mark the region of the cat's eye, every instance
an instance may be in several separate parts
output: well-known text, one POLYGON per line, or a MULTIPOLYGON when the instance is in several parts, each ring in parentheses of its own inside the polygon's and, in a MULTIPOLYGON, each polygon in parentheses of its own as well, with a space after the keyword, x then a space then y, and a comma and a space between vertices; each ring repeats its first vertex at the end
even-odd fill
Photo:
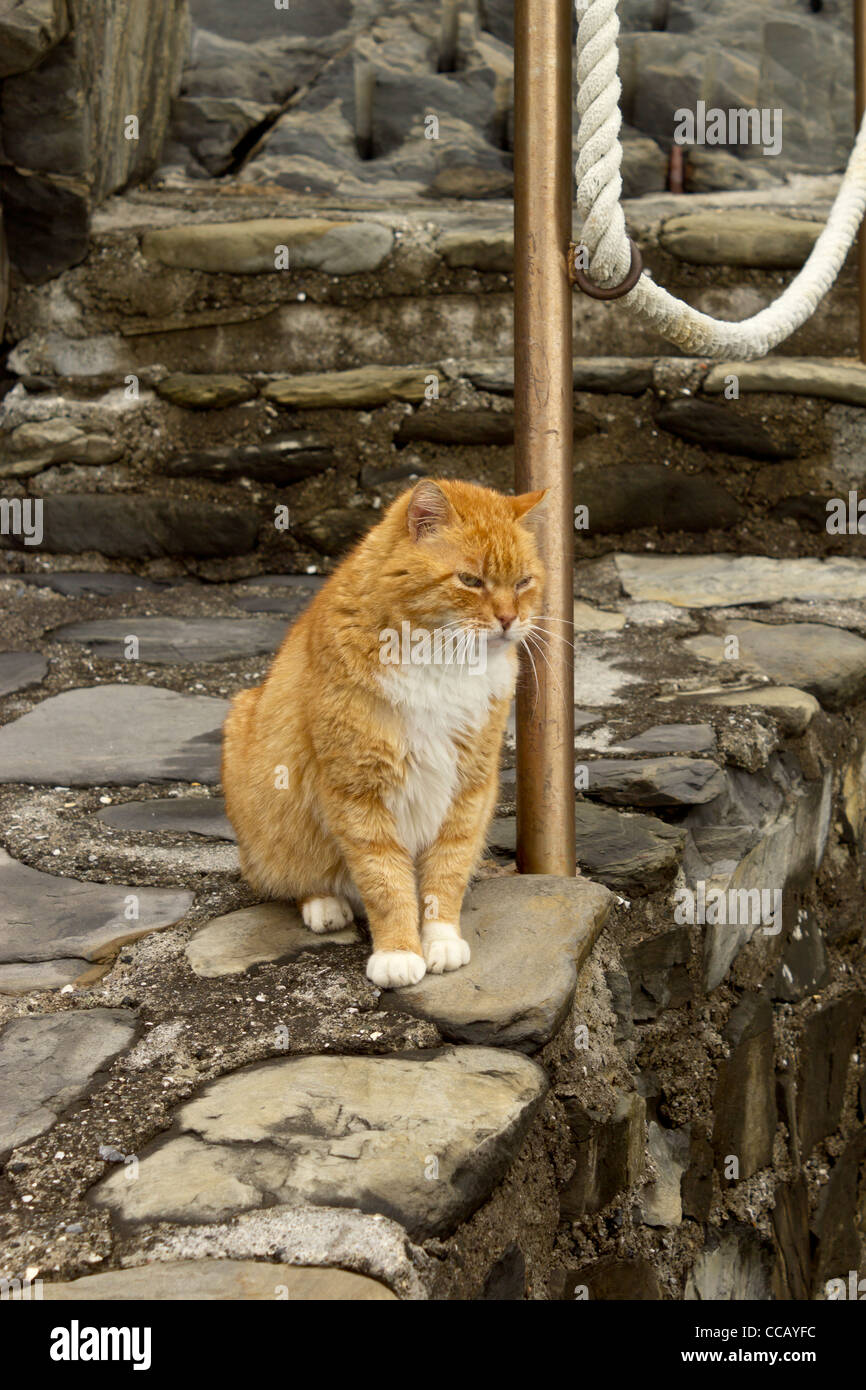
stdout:
POLYGON ((483 581, 480 577, 467 573, 459 573, 457 577, 460 583, 466 587, 475 589, 483 587, 483 581))
POLYGON ((515 586, 515 590, 521 590, 526 588, 532 581, 532 576, 527 576, 520 579, 515 586))

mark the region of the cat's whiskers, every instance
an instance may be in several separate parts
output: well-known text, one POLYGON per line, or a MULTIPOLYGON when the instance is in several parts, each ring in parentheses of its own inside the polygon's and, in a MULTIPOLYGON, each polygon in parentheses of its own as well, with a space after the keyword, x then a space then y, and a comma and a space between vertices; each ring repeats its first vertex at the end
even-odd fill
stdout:
POLYGON ((555 671, 540 641, 539 634, 531 632, 526 635, 526 641, 533 643, 533 648, 537 654, 543 659, 549 671, 555 686, 556 692, 561 700, 564 708, 566 706, 566 702, 564 693, 555 671))

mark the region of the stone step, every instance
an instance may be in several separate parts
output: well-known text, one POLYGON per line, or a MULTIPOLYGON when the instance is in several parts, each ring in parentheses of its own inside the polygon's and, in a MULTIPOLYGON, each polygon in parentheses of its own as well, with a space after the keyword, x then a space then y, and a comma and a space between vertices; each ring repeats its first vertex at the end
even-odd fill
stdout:
POLYGON ((546 1074, 530 1059, 502 1049, 464 1047, 377 1058, 328 1056, 277 1060, 240 1070, 215 1082, 178 1111, 172 1131, 140 1154, 137 1181, 129 1185, 122 1174, 113 1174, 94 1187, 89 1200, 124 1223, 171 1221, 182 1224, 225 1219, 252 1209, 282 1204, 345 1205, 397 1219, 415 1240, 448 1235, 486 1200, 515 1158, 548 1087, 546 1074))
MULTIPOLYGON (((259 370, 329 370, 354 355, 353 365, 400 360, 393 350, 408 339, 423 303, 425 339, 434 358, 506 353, 511 329, 510 286, 513 246, 511 205, 493 202, 470 211, 460 203, 394 213, 348 201, 335 217, 333 203, 299 217, 291 201, 274 190, 240 194, 226 202, 201 185, 180 191, 136 191, 107 203, 97 218, 90 254, 84 264, 64 274, 76 290, 64 335, 57 334, 49 288, 32 287, 12 298, 8 316, 13 344, 12 370, 22 374, 74 375, 72 340, 89 339, 86 372, 119 376, 161 362, 173 371, 236 371, 254 362, 259 370), (229 324, 238 351, 226 358, 223 328, 229 324)), ((793 206, 737 206, 737 201, 649 198, 628 203, 629 224, 656 279, 706 312, 717 312, 719 279, 742 318, 779 295, 779 270, 794 270, 804 261, 827 212, 826 186, 817 185, 822 197, 793 206)), ((842 353, 855 341, 856 295, 852 272, 846 269, 812 321, 797 336, 800 352, 842 353)), ((591 340, 599 353, 615 352, 623 340, 624 317, 575 294, 576 341, 591 340)), ((664 352, 660 338, 630 319, 627 337, 632 351, 664 352)))

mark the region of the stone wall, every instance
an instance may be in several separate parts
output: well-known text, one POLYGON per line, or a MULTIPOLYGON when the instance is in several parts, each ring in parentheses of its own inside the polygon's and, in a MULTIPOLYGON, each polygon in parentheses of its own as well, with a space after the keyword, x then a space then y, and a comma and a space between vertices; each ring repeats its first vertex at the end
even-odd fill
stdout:
POLYGON ((82 260, 88 251, 91 211, 109 194, 150 174, 157 164, 164 141, 171 101, 178 88, 190 30, 185 0, 19 0, 0 15, 0 137, 4 159, 0 187, 13 263, 27 280, 41 281, 82 260))

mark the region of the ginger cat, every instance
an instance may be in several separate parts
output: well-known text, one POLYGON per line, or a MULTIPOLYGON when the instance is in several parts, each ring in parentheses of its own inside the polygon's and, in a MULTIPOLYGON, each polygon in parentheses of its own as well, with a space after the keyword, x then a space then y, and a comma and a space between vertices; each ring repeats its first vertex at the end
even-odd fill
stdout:
POLYGON ((262 896, 297 899, 306 926, 317 932, 340 929, 352 921, 354 909, 366 914, 374 944, 366 974, 380 989, 410 985, 429 972, 453 971, 470 960, 459 926, 464 892, 481 853, 496 799, 500 748, 518 671, 518 646, 531 635, 541 604, 544 575, 532 535, 521 520, 545 495, 541 491, 512 498, 466 482, 424 480, 398 498, 334 573, 287 634, 262 685, 235 697, 224 730, 222 773, 227 812, 237 834, 243 875, 262 896))

